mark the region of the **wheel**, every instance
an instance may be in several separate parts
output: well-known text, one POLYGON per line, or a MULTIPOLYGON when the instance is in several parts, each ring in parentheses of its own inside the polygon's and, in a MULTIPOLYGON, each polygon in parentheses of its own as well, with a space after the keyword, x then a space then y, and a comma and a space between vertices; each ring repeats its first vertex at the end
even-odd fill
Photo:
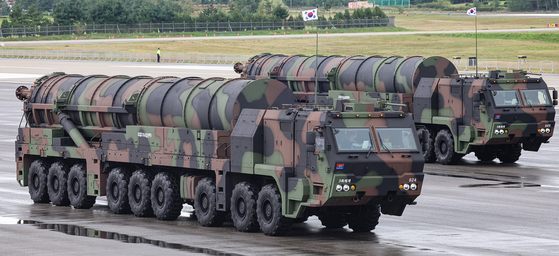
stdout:
POLYGON ((514 163, 518 160, 521 155, 522 148, 521 143, 517 143, 517 144, 508 145, 504 145, 502 150, 497 153, 497 156, 501 162, 506 163, 514 163))
POLYGON ((437 134, 435 138, 434 149, 436 156, 438 162, 445 165, 450 164, 454 164, 464 156, 463 154, 459 154, 454 151, 454 140, 452 134, 446 129, 441 129, 437 134))
POLYGON ((48 173, 49 165, 44 161, 40 159, 33 161, 29 169, 28 180, 28 186, 30 197, 35 203, 46 203, 50 202, 47 183, 48 179, 48 173))
POLYGON ((83 164, 74 164, 68 174, 68 195, 70 203, 74 208, 79 209, 89 209, 94 205, 96 200, 96 196, 87 196, 87 177, 86 170, 83 164))
POLYGON ((359 211, 353 214, 348 215, 347 221, 348 221, 349 228, 356 232, 369 232, 374 229, 379 222, 380 210, 378 205, 366 205, 360 207, 359 211))
POLYGON ((256 189, 248 182, 239 182, 235 187, 232 192, 231 201, 231 218, 235 227, 236 227, 238 231, 245 232, 253 232, 258 231, 260 227, 258 221, 256 211, 256 207, 258 195, 256 189))
POLYGON ((67 188, 68 174, 68 169, 66 165, 62 162, 56 162, 49 167, 48 182, 48 192, 50 200, 53 205, 60 206, 68 206, 70 203, 68 196, 67 188))
POLYGON ((282 205, 281 196, 276 185, 270 184, 263 187, 258 196, 257 205, 257 216, 260 227, 264 234, 272 236, 278 235, 282 235, 288 232, 292 223, 292 219, 287 218, 282 215, 282 205))
POLYGON ((151 200, 153 212, 158 219, 163 220, 175 220, 180 216, 183 205, 183 201, 180 196, 179 182, 175 176, 164 172, 162 172, 157 174, 153 180, 151 188, 151 200))
POLYGON ((475 155, 478 159, 479 161, 486 162, 493 161, 496 157, 497 159, 497 154, 496 150, 486 148, 486 146, 475 151, 475 155))
POLYGON ((332 213, 328 212, 330 213, 320 214, 318 217, 322 224, 324 226, 328 229, 335 229, 344 227, 347 223, 345 214, 332 213))
POLYGON ((153 177, 149 172, 142 170, 137 170, 131 176, 128 188, 128 194, 130 207, 135 216, 140 217, 149 217, 153 216, 153 210, 151 204, 151 188, 153 177))
POLYGON ((426 163, 434 163, 437 159, 434 148, 435 134, 435 132, 431 129, 426 128, 422 127, 417 130, 418 134, 424 134, 424 133, 428 136, 424 137, 421 137, 420 143, 424 158, 426 163))
POLYGON ((122 168, 117 167, 117 168, 112 169, 107 178, 106 189, 106 196, 108 205, 110 209, 113 213, 120 214, 126 214, 131 212, 131 207, 130 209, 128 190, 130 178, 130 173, 122 168))
POLYGON ((197 217, 200 224, 204 226, 212 227, 221 226, 225 220, 226 214, 225 212, 217 211, 216 202, 217 197, 216 190, 216 186, 214 181, 212 178, 206 177, 199 181, 195 189, 194 202, 195 213, 197 217))

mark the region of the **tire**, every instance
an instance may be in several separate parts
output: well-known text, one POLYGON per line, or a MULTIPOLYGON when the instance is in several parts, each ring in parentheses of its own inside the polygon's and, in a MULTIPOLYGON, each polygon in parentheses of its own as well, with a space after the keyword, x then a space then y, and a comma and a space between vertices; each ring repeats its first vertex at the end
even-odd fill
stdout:
POLYGON ((267 235, 274 236, 286 234, 289 230, 292 223, 292 219, 287 218, 282 215, 282 205, 281 196, 276 185, 270 184, 263 187, 258 196, 257 205, 257 217, 261 230, 267 235))
POLYGON ((128 194, 130 207, 135 216, 140 217, 153 217, 153 210, 151 204, 151 187, 153 178, 152 174, 147 171, 143 170, 137 170, 131 176, 128 188, 128 194))
POLYGON ((514 163, 519 160, 519 158, 521 155, 522 148, 521 143, 517 143, 517 144, 508 145, 504 145, 502 150, 497 153, 497 156, 501 162, 506 163, 514 163))
POLYGON ((456 153, 454 149, 454 140, 452 134, 446 129, 441 129, 437 134, 435 138, 434 149, 436 156, 438 162, 444 165, 455 164, 465 155, 456 153))
POLYGON ((60 206, 68 206, 70 203, 68 196, 67 188, 68 180, 68 169, 65 163, 61 162, 56 162, 49 167, 48 182, 48 190, 49 198, 53 205, 60 206))
POLYGON ((48 181, 49 165, 43 160, 40 159, 33 161, 29 169, 28 180, 28 188, 31 199, 36 203, 46 203, 50 202, 48 191, 48 181))
POLYGON ((360 207, 359 211, 353 214, 348 215, 347 219, 350 230, 351 228, 355 232, 369 232, 375 228, 379 222, 380 214, 380 210, 378 205, 366 205, 360 207))
POLYGON ((129 196, 128 192, 130 177, 130 173, 124 169, 119 167, 112 169, 107 178, 106 189, 106 197, 108 205, 111 211, 116 214, 126 214, 131 213, 131 210, 129 202, 129 196))
POLYGON ((324 226, 328 229, 334 229, 343 228, 346 224, 347 226, 346 215, 344 214, 330 213, 326 213, 318 216, 318 217, 322 224, 324 226))
POLYGON ((245 232, 254 232, 259 231, 260 228, 256 212, 256 208, 258 196, 256 189, 248 182, 239 182, 235 187, 232 192, 231 201, 231 218, 235 227, 236 227, 238 231, 245 232))
POLYGON ((151 188, 151 206, 156 217, 160 220, 176 220, 180 216, 183 205, 183 201, 180 195, 179 182, 175 176, 164 172, 159 172, 153 180, 151 188))
POLYGON ((497 154, 496 150, 485 148, 481 148, 475 151, 475 155, 478 159, 480 161, 484 162, 488 162, 493 161, 496 157, 497 159, 497 154))
POLYGON ((89 209, 94 205, 96 200, 96 196, 87 196, 87 177, 86 170, 83 164, 74 164, 68 174, 68 185, 67 183, 68 191, 68 196, 70 203, 74 208, 79 209, 89 209))
POLYGON ((434 130, 426 128, 420 128, 416 131, 420 134, 426 131, 428 137, 420 139, 420 143, 425 162, 428 163, 432 163, 436 162, 437 159, 434 148, 435 134, 434 130))
POLYGON ((217 211, 216 202, 217 197, 216 190, 216 186, 214 181, 212 178, 206 177, 199 181, 196 187, 195 192, 194 207, 196 216, 200 224, 204 226, 210 227, 214 227, 221 226, 225 220, 226 212, 217 211))

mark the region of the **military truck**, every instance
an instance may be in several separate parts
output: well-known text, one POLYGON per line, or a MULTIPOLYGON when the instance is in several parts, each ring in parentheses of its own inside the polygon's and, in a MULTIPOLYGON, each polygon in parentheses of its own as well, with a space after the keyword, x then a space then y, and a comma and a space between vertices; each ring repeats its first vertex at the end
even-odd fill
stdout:
POLYGON ((542 78, 530 78, 526 72, 518 70, 509 73, 502 71, 491 71, 488 77, 460 77, 456 68, 448 59, 441 57, 424 57, 340 56, 315 56, 262 54, 251 58, 246 65, 236 64, 234 68, 242 77, 254 79, 269 76, 286 84, 297 96, 300 101, 318 101, 325 98, 330 90, 341 90, 350 91, 345 95, 335 94, 342 99, 357 99, 363 103, 375 98, 382 98, 392 103, 393 109, 411 113, 419 133, 425 161, 446 164, 455 164, 466 154, 473 152, 480 161, 491 161, 497 158, 504 163, 514 163, 520 158, 521 150, 538 151, 541 143, 547 143, 553 134, 555 111, 554 107, 557 103, 557 91, 553 90, 553 101, 542 78), (314 98, 315 90, 318 96, 314 98))
POLYGON ((354 232, 368 232, 376 227, 380 214, 401 215, 407 205, 414 204, 422 188, 424 163, 413 121, 406 113, 383 108, 383 100, 372 103, 336 102, 334 106, 297 104, 294 94, 282 83, 273 79, 235 79, 187 77, 138 77, 93 75, 89 76, 55 73, 38 79, 31 88, 20 86, 15 95, 24 102, 24 118, 28 123, 19 129, 15 144, 18 182, 27 187, 33 202, 84 209, 91 208, 98 196, 106 196, 109 209, 116 214, 132 213, 140 218, 154 216, 161 220, 175 220, 181 213, 184 203, 192 204, 197 220, 204 226, 221 226, 229 213, 236 229, 245 232, 262 230, 265 235, 281 235, 287 233, 293 222, 301 222, 316 214, 326 228, 341 228, 347 224, 354 232))

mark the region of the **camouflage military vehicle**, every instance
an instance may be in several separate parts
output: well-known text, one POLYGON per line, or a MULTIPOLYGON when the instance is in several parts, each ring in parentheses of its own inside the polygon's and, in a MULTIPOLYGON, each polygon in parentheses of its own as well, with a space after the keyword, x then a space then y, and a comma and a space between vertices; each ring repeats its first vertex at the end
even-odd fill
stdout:
POLYGON ((162 220, 173 220, 179 216, 184 203, 192 204, 199 222, 205 226, 220 226, 229 212, 234 225, 240 231, 262 231, 269 236, 285 234, 293 222, 305 221, 308 216, 317 215, 326 228, 340 228, 347 224, 356 232, 369 232, 377 225, 380 214, 400 215, 420 195, 423 179, 423 160, 412 118, 403 112, 382 109, 382 101, 363 103, 349 101, 335 102, 336 108, 315 105, 309 106, 297 104, 294 94, 281 82, 271 79, 257 80, 189 77, 185 78, 167 77, 85 76, 56 73, 39 78, 30 89, 23 86, 17 89, 16 96, 24 102, 24 115, 28 125, 21 127, 15 143, 18 181, 23 186, 28 186, 33 202, 90 209, 98 196, 106 196, 110 210, 118 214, 131 213, 140 217, 154 216, 162 220))
POLYGON ((302 101, 314 101, 315 82, 318 94, 317 101, 325 97, 329 90, 340 90, 353 91, 347 95, 336 95, 365 102, 373 98, 383 98, 393 103, 393 109, 408 112, 412 115, 420 135, 425 161, 446 164, 454 164, 466 154, 474 152, 480 161, 491 161, 496 158, 505 163, 514 163, 520 158, 521 150, 538 151, 541 143, 547 143, 553 132, 557 92, 553 90, 553 101, 550 97, 546 83, 540 78, 529 78, 527 73, 519 70, 511 73, 500 71, 491 71, 488 77, 476 78, 459 77, 456 67, 448 60, 442 57, 415 57, 348 56, 318 56, 318 74, 315 73, 317 56, 281 55, 262 54, 251 58, 246 65, 236 64, 234 68, 242 77, 254 79, 270 76, 286 84, 298 97, 302 101))

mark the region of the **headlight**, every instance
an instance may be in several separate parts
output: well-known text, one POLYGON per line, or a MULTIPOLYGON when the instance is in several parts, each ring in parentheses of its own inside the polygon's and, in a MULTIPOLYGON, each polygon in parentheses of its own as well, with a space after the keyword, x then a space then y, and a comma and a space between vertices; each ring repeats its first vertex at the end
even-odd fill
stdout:
POLYGON ((500 135, 504 134, 504 130, 502 128, 500 131, 499 129, 499 134, 502 134, 500 135))
POLYGON ((497 136, 499 134, 499 130, 495 130, 494 134, 495 133, 497 136))
POLYGON ((350 187, 348 184, 346 184, 343 186, 343 190, 345 191, 349 191, 350 187))
POLYGON ((417 188, 417 184, 413 183, 410 185, 410 189, 412 190, 416 190, 417 188))
POLYGON ((342 185, 338 184, 336 187, 336 191, 340 192, 340 190, 341 192, 343 188, 342 185))
POLYGON ((410 185, 408 184, 404 184, 403 187, 404 190, 409 190, 410 189, 410 185))
POLYGON ((545 129, 546 133, 550 133, 551 131, 551 129, 549 128, 547 128, 545 129))

